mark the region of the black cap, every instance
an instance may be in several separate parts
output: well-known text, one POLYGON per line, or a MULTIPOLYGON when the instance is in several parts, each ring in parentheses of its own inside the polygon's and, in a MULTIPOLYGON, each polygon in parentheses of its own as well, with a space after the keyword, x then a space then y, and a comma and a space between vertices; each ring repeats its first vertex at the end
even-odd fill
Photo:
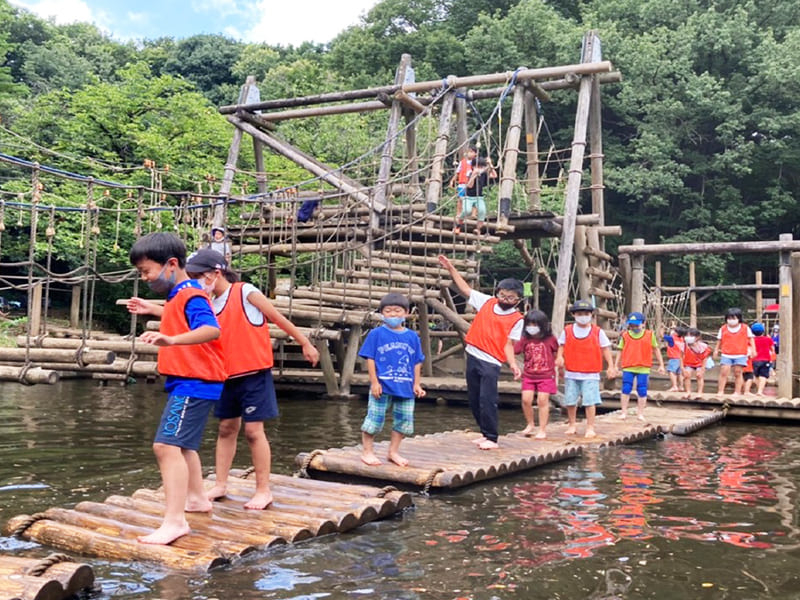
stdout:
POLYGON ((214 250, 204 248, 199 250, 191 255, 187 260, 185 270, 189 273, 203 273, 215 270, 219 270, 223 271, 227 270, 227 264, 223 255, 214 250))
POLYGON ((592 303, 586 300, 576 300, 570 308, 569 311, 571 313, 582 311, 594 312, 595 308, 592 303))
POLYGON ((407 297, 403 294, 391 292, 383 296, 380 302, 378 310, 379 312, 388 306, 397 306, 401 307, 408 312, 410 304, 407 297))

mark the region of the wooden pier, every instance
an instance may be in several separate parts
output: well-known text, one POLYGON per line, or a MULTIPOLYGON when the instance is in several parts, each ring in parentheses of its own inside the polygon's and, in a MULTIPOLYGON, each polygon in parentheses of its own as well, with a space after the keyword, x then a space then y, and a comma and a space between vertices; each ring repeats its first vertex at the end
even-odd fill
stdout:
POLYGON ((91 567, 86 564, 71 562, 68 556, 61 554, 53 554, 42 558, 31 558, 12 556, 0 556, 0 600, 65 600, 92 589, 94 585, 94 573, 91 567))
MULTIPOLYGON (((634 409, 626 420, 620 419, 618 412, 598 416, 596 426, 597 437, 584 439, 580 425, 578 435, 566 435, 566 423, 550 424, 546 440, 526 437, 517 432, 500 436, 498 441, 500 448, 488 451, 481 450, 471 442, 481 435, 473 431, 449 431, 405 439, 400 452, 411 461, 408 467, 400 467, 387 461, 377 466, 369 466, 361 461, 361 450, 359 445, 300 453, 295 460, 304 472, 333 473, 423 487, 424 492, 430 489, 451 489, 565 460, 582 454, 586 449, 632 443, 664 433, 684 435, 710 425, 724 418, 724 411, 718 410, 672 409, 653 407, 646 411, 646 421, 638 420, 634 409)), ((388 441, 376 444, 376 454, 381 457, 387 453, 388 441)))
POLYGON ((333 533, 348 531, 365 523, 390 516, 412 504, 411 495, 389 488, 341 484, 272 474, 271 485, 274 500, 268 511, 245 510, 243 504, 254 493, 255 481, 242 477, 229 480, 227 498, 215 503, 212 513, 186 513, 193 532, 166 546, 140 544, 136 538, 153 530, 160 524, 164 509, 162 492, 142 488, 129 497, 114 495, 101 502, 80 502, 74 509, 52 508, 32 516, 20 515, 9 520, 4 530, 5 535, 14 535, 66 551, 112 559, 156 562, 177 570, 205 570, 226 565, 251 552, 333 533))

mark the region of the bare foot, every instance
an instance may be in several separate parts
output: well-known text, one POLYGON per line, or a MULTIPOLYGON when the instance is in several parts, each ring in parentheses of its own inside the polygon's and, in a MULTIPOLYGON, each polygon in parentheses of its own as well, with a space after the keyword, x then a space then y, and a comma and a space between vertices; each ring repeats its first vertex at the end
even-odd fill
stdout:
POLYGON ((485 439, 478 447, 482 450, 487 450, 496 449, 500 447, 497 443, 487 439, 485 439))
POLYGON ((627 418, 627 414, 625 413, 620 413, 619 418, 622 420, 626 420, 627 418))
POLYGON ((567 428, 568 429, 564 432, 568 435, 575 435, 577 432, 576 426, 571 426, 567 428))
POLYGON ((681 391, 678 387, 672 386, 674 387, 670 387, 667 391, 672 392, 681 391))
POLYGON ((638 416, 637 414, 637 419, 640 421, 644 422, 645 420, 645 418, 643 414, 639 414, 638 416))
POLYGON ((527 437, 530 436, 535 428, 535 425, 532 424, 528 424, 522 432, 522 435, 527 437))
POLYGON ((266 492, 257 492, 249 501, 244 504, 244 509, 258 510, 266 509, 273 501, 272 493, 268 491, 266 492))
POLYGON ((407 459, 396 453, 390 453, 387 455, 387 459, 392 462, 401 467, 404 467, 408 466, 409 462, 407 459))
POLYGON ((200 513, 205 513, 212 512, 213 508, 212 502, 206 498, 198 498, 194 499, 187 499, 185 506, 185 512, 200 513))
POLYGON ((144 536, 137 537, 138 542, 145 544, 162 545, 168 545, 180 537, 189 534, 191 530, 189 524, 184 522, 183 526, 177 527, 165 526, 164 524, 152 533, 144 536))
POLYGON ((479 445, 483 443, 487 439, 483 436, 480 437, 474 439, 470 441, 475 445, 479 445))
POLYGON ((585 438, 592 438, 596 437, 596 432, 592 429, 587 429, 585 433, 585 438))
POLYGON ((546 432, 544 431, 540 431, 535 435, 535 439, 545 439, 546 437, 546 432))
POLYGON ((381 462, 374 453, 363 453, 361 457, 362 462, 363 462, 369 466, 377 466, 382 464, 381 462))
POLYGON ((226 486, 222 485, 216 484, 206 492, 206 496, 209 501, 217 500, 225 497, 227 492, 226 486))

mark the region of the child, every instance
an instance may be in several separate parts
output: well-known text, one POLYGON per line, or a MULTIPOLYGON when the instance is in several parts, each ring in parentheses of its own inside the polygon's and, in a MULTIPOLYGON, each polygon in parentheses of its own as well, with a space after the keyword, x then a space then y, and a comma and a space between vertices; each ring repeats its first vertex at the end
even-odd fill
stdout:
POLYGON ((478 221, 474 233, 480 235, 487 211, 484 196, 486 187, 488 187, 489 179, 496 179, 497 173, 484 157, 478 157, 475 162, 476 166, 473 170, 467 183, 466 196, 462 215, 462 219, 475 210, 477 214, 478 221))
POLYGON ((460 275, 447 257, 439 255, 439 263, 447 270, 460 293, 468 298, 468 303, 478 311, 465 338, 467 392, 472 413, 480 428, 481 437, 473 441, 483 450, 498 449, 498 380, 503 362, 507 362, 512 371, 515 380, 520 379, 522 373, 514 358, 514 342, 520 339, 523 329, 523 317, 515 308, 522 298, 523 284, 515 279, 504 279, 498 283, 494 297, 472 289, 465 279, 460 275))
POLYGON ((159 346, 158 372, 166 377, 165 388, 169 395, 153 445, 161 474, 165 497, 164 518, 159 528, 151 534, 137 538, 141 543, 168 544, 191 531, 183 512, 210 512, 211 505, 204 492, 201 464, 198 452, 211 405, 221 396, 225 375, 219 327, 206 295, 197 283, 189 278, 185 271, 186 247, 176 235, 158 232, 147 235, 136 241, 130 251, 130 261, 153 292, 167 296, 167 303, 162 307, 138 298, 130 298, 127 310, 137 314, 157 314, 162 316, 159 332, 146 331, 139 338, 144 342, 159 346))
POLYGON ((652 356, 655 355, 659 365, 658 372, 662 374, 665 372, 663 361, 655 333, 644 328, 645 318, 641 312, 632 312, 627 319, 628 330, 622 333, 618 346, 620 351, 617 355, 615 364, 616 370, 622 369, 622 388, 620 398, 621 411, 620 418, 626 419, 629 400, 634 381, 636 379, 637 399, 637 419, 644 421, 644 412, 646 405, 650 370, 652 365, 652 356))
POLYGON ((420 383, 421 364, 425 359, 418 335, 404 326, 409 308, 408 298, 398 293, 388 293, 381 299, 378 309, 385 323, 369 332, 359 352, 359 356, 366 359, 370 382, 370 390, 367 414, 362 425, 362 461, 371 467, 382 464, 374 452, 374 436, 382 430, 388 405, 393 404, 393 425, 387 457, 390 461, 402 467, 408 466, 408 460, 399 454, 399 447, 403 438, 413 433, 414 396, 422 397, 426 394, 420 383))
POLYGON ((211 240, 208 246, 208 249, 214 250, 223 256, 227 264, 229 264, 232 256, 231 246, 227 239, 225 229, 221 227, 213 227, 211 230, 211 240))
POLYGON ((697 381, 697 394, 703 394, 704 388, 704 376, 706 368, 706 363, 712 352, 709 346, 702 341, 700 331, 696 328, 689 328, 684 339, 685 343, 682 361, 684 379, 685 399, 691 398, 691 381, 692 373, 695 373, 697 381))
POLYGON ((477 150, 474 146, 470 146, 464 158, 462 158, 450 182, 450 187, 457 187, 456 222, 453 232, 457 235, 461 233, 461 228, 463 225, 463 218, 462 214, 463 208, 463 201, 466 195, 467 183, 471 176, 475 159, 477 155, 477 150))
POLYGON ((732 367, 735 379, 734 395, 741 395, 743 388, 743 369, 746 365, 748 357, 755 355, 755 348, 753 342, 753 335, 748 326, 743 323, 741 308, 730 308, 725 313, 726 324, 720 328, 717 338, 717 342, 713 354, 715 360, 721 355, 720 362, 720 371, 717 391, 718 395, 724 394, 728 376, 732 367))
POLYGON ((762 396, 768 379, 770 374, 771 363, 775 358, 774 342, 770 336, 765 335, 765 328, 763 324, 757 322, 752 325, 751 330, 754 335, 753 340, 756 352, 752 362, 754 375, 757 379, 757 388, 756 395, 762 396))
POLYGON ((607 376, 611 379, 617 376, 610 349, 611 344, 603 329, 591 323, 594 308, 590 301, 578 300, 569 309, 576 322, 566 326, 558 339, 559 347, 556 359, 556 367, 564 368, 565 398, 569 424, 566 433, 571 435, 576 433, 577 405, 579 395, 585 409, 587 426, 585 434, 586 438, 596 437, 594 427, 596 407, 601 404, 599 384, 604 359, 607 366, 607 376))
POLYGON ((529 436, 535 428, 532 403, 535 395, 538 391, 537 402, 539 417, 539 430, 535 439, 546 439, 546 428, 549 416, 549 396, 557 392, 555 373, 555 356, 558 350, 557 339, 552 335, 550 323, 545 313, 539 310, 531 310, 524 317, 524 332, 520 340, 514 344, 514 354, 523 354, 524 362, 522 381, 522 410, 527 423, 522 435, 529 436))
POLYGON ((272 374, 273 356, 268 324, 274 323, 300 344, 305 358, 314 366, 319 360, 319 351, 253 284, 239 282, 220 253, 209 249, 201 249, 187 260, 186 271, 200 282, 203 288, 212 298, 212 306, 221 326, 221 339, 227 376, 220 400, 213 413, 220 419, 216 449, 216 484, 205 494, 210 501, 226 496, 229 472, 236 452, 238 435, 244 420, 245 437, 250 448, 256 481, 255 494, 243 507, 247 509, 266 509, 273 502, 269 482, 271 466, 271 449, 264 427, 264 421, 279 416, 272 374))
POLYGON ((670 377, 671 385, 668 391, 684 391, 683 380, 681 365, 681 359, 684 349, 684 340, 687 329, 681 326, 674 326, 669 329, 668 335, 664 335, 663 339, 667 346, 666 350, 667 358, 666 370, 670 377))

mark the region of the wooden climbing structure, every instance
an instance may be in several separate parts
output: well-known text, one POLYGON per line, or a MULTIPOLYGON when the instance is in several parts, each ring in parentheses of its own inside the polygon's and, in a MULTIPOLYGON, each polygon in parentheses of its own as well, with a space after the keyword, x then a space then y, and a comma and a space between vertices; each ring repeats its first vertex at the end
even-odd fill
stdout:
MULTIPOLYGON (((303 470, 313 473, 333 473, 385 481, 428 489, 451 489, 569 459, 579 455, 588 449, 630 443, 653 437, 660 433, 687 434, 717 422, 724 418, 725 413, 720 410, 669 409, 653 407, 647 410, 645 422, 632 416, 622 421, 616 412, 598 416, 596 430, 599 436, 589 439, 574 435, 566 435, 566 423, 551 424, 548 428, 548 437, 542 440, 523 436, 519 433, 501 435, 498 441, 500 448, 489 451, 480 450, 472 441, 480 437, 479 433, 470 431, 450 431, 404 439, 401 452, 411 463, 403 468, 388 462, 377 466, 368 466, 361 461, 361 449, 357 446, 312 451, 298 454, 295 461, 303 470)), ((376 444, 375 455, 386 455, 388 441, 376 444)))

